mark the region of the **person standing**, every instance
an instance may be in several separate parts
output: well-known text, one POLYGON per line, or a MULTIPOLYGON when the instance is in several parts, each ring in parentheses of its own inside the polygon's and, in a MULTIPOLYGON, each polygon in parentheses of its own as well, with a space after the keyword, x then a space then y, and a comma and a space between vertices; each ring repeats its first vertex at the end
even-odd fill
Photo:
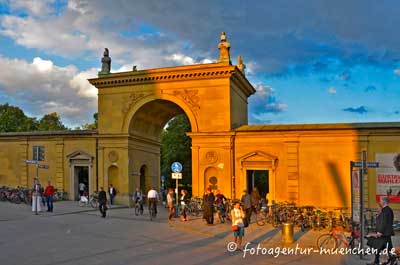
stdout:
POLYGON ((248 227, 249 225, 250 224, 252 211, 255 206, 255 201, 253 197, 246 191, 248 190, 243 190, 243 194, 241 200, 245 214, 244 223, 244 227, 248 227))
POLYGON ((154 213, 156 216, 157 212, 157 202, 159 198, 158 194, 154 187, 152 187, 148 192, 147 196, 149 204, 149 214, 152 206, 154 209, 154 213))
POLYGON ((86 185, 82 182, 80 182, 79 185, 79 195, 80 197, 83 196, 86 189, 86 185))
POLYGON ((174 200, 174 192, 172 188, 169 188, 167 196, 167 206, 169 210, 169 215, 168 220, 170 221, 174 220, 171 218, 173 217, 175 213, 174 200))
MULTIPOLYGON (((382 208, 376 219, 376 237, 382 239, 382 247, 377 250, 377 254, 375 255, 375 259, 373 263, 369 263, 369 265, 375 265, 380 264, 380 252, 388 247, 387 252, 389 256, 389 260, 390 264, 394 264, 395 258, 389 254, 393 247, 391 236, 395 235, 394 234, 393 225, 394 216, 393 211, 389 206, 389 198, 383 195, 380 199, 379 206, 382 208)), ((388 262, 384 264, 389 264, 388 262)))
POLYGON ((38 179, 36 178, 34 178, 32 192, 32 212, 35 212, 37 215, 37 212, 41 212, 41 202, 40 189, 41 187, 38 179))
POLYGON ((261 199, 260 193, 259 192, 257 188, 258 187, 254 187, 254 188, 251 194, 256 204, 259 204, 261 199))
POLYGON ((104 218, 106 217, 107 205, 106 207, 107 199, 106 193, 103 188, 104 187, 100 187, 100 192, 98 194, 99 209, 102 216, 104 218))
POLYGON ((241 251, 242 249, 241 250, 242 239, 244 235, 244 219, 245 215, 240 205, 240 201, 236 201, 238 202, 235 202, 234 207, 231 211, 232 225, 232 227, 236 227, 234 228, 236 229, 232 228, 234 236, 234 242, 235 242, 237 246, 237 250, 241 251))
POLYGON ((215 199, 214 195, 212 192, 210 186, 208 189, 207 187, 206 193, 203 198, 204 210, 204 217, 207 223, 207 225, 213 225, 213 207, 215 199))
POLYGON ((183 189, 181 191, 180 203, 181 205, 181 221, 188 221, 188 218, 186 212, 186 205, 188 201, 188 198, 187 191, 183 189))
POLYGON ((111 183, 110 185, 109 183, 109 187, 108 191, 110 199, 110 205, 113 205, 113 200, 116 195, 116 190, 111 183))
POLYGON ((54 188, 51 184, 51 181, 48 181, 48 185, 47 185, 45 190, 44 195, 46 198, 47 204, 47 208, 48 208, 47 212, 53 212, 53 200, 54 192, 55 192, 54 188))

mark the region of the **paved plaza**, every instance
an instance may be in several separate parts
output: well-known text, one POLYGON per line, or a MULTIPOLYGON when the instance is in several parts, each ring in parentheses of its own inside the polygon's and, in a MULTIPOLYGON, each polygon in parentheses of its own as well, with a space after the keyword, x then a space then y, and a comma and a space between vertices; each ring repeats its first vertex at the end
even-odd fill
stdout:
POLYGON ((200 218, 186 222, 174 221, 170 223, 166 221, 167 211, 159 206, 159 214, 155 221, 149 221, 146 209, 144 216, 135 216, 132 209, 116 206, 108 211, 108 215, 105 219, 101 218, 99 212, 89 208, 82 208, 77 206, 77 202, 55 202, 54 213, 43 212, 36 216, 32 213, 27 205, 18 205, 5 202, 0 202, 0 242, 1 264, 14 265, 34 264, 41 265, 52 265, 56 264, 77 265, 103 264, 108 265, 119 264, 123 265, 134 264, 220 264, 325 264, 366 264, 372 257, 360 261, 358 256, 320 255, 315 253, 308 255, 301 255, 299 250, 298 255, 288 255, 280 254, 277 258, 261 252, 269 252, 273 249, 286 247, 295 249, 297 245, 299 249, 315 248, 315 240, 319 232, 310 231, 303 233, 296 230, 295 235, 296 243, 286 246, 281 244, 281 233, 280 229, 267 226, 261 227, 252 223, 245 232, 244 245, 250 242, 248 248, 254 249, 245 252, 235 251, 230 253, 227 249, 228 243, 232 241, 232 234, 229 224, 216 224, 212 226, 206 226, 200 218), (256 256, 257 245, 260 248, 256 256))

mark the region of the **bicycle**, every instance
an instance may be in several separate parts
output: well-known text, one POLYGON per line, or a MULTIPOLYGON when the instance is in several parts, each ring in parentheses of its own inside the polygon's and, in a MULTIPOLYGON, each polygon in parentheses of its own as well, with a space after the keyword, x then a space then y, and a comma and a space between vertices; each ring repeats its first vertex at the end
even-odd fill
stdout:
POLYGON ((136 201, 135 206, 135 215, 137 216, 140 215, 138 214, 143 215, 143 206, 141 201, 136 201))
POLYGON ((149 199, 149 213, 150 221, 152 221, 156 216, 156 203, 155 199, 149 199))
POLYGON ((86 196, 81 196, 80 200, 79 201, 79 206, 81 207, 85 206, 89 206, 90 205, 91 207, 96 209, 99 206, 97 194, 96 195, 95 193, 88 197, 86 196))
POLYGON ((269 222, 269 214, 266 210, 268 209, 266 207, 262 207, 258 208, 257 206, 256 215, 256 221, 257 225, 262 226, 266 225, 264 224, 268 222, 269 222))
POLYGON ((344 232, 336 229, 332 229, 331 232, 320 235, 317 239, 317 247, 321 249, 323 248, 326 249, 335 249, 338 247, 338 243, 343 243, 345 247, 349 247, 353 248, 359 244, 360 242, 360 231, 358 225, 356 230, 354 224, 350 232, 350 236, 344 234, 344 232))

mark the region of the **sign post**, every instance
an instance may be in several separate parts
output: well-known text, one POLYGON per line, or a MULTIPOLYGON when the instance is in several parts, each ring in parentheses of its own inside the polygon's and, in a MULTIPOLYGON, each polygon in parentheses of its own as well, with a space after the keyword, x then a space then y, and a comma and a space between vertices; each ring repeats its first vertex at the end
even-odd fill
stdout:
POLYGON ((182 164, 178 162, 174 162, 173 164, 172 162, 171 168, 173 173, 172 174, 172 179, 176 179, 176 190, 175 188, 176 196, 176 208, 175 215, 177 218, 178 214, 179 201, 178 184, 178 180, 181 179, 182 179, 182 172, 181 174, 182 168, 182 164))
MULTIPOLYGON (((361 161, 357 162, 350 161, 350 166, 351 186, 352 204, 352 222, 355 222, 354 218, 356 215, 354 211, 360 211, 358 216, 360 225, 360 248, 363 249, 364 247, 365 223, 363 216, 364 210, 364 177, 366 176, 368 168, 379 168, 379 162, 367 162, 367 153, 364 149, 361 154, 361 161), (358 178, 353 178, 353 174, 354 174, 353 170, 354 166, 360 168, 358 178), (355 191, 358 191, 359 195, 358 197, 357 195, 355 191), (355 206, 359 206, 359 209, 355 209, 355 206), (353 188, 358 186, 358 190, 353 188), (359 205, 357 205, 357 200, 359 200, 359 205), (357 182, 358 179, 358 184, 357 182)), ((364 254, 360 253, 360 258, 361 260, 364 254)))

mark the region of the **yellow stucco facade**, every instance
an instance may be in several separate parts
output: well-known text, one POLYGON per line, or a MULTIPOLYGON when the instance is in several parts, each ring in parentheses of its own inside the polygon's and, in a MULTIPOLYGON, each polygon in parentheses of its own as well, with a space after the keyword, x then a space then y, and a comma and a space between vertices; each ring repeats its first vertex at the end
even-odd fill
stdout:
MULTIPOLYGON (((49 169, 40 169, 40 181, 51 179, 58 189, 68 192, 71 199, 76 198, 79 174, 86 174, 90 191, 113 184, 119 191, 116 202, 129 204, 129 196, 137 186, 147 191, 151 186, 160 187, 160 135, 166 123, 177 114, 185 113, 191 123, 191 130, 188 134, 192 140, 192 194, 200 197, 208 186, 220 189, 228 198, 240 197, 243 189, 263 184, 270 200, 293 201, 302 205, 317 205, 323 207, 350 207, 350 161, 359 161, 361 149, 367 151, 369 161, 374 161, 377 153, 400 153, 400 123, 320 124, 298 125, 248 125, 248 98, 256 91, 240 70, 228 62, 216 63, 106 74, 88 81, 98 89, 98 130, 36 133, 16 133, 0 134, 0 185, 18 186, 30 186, 35 175, 34 165, 25 164, 25 160, 33 158, 33 146, 45 146, 45 159, 43 163, 49 165, 49 169)), ((375 207, 375 191, 376 175, 374 170, 370 170, 366 182, 366 200, 370 207, 375 207)))

